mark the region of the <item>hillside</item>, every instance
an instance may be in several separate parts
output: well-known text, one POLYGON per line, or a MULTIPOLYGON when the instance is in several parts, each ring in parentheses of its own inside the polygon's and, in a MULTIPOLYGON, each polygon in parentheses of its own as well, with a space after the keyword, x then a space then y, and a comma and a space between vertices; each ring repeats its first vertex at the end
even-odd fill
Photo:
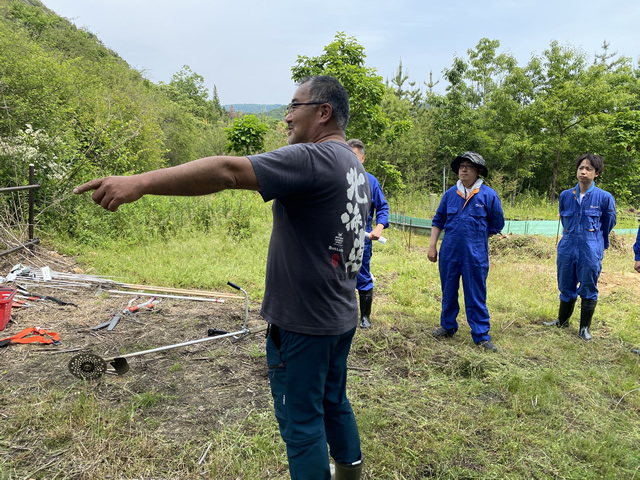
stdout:
MULTIPOLYGON (((85 203, 73 197, 72 187, 89 179, 106 175, 128 175, 185 162, 208 155, 225 154, 226 137, 224 129, 232 119, 212 100, 198 73, 185 69, 168 84, 154 84, 101 42, 95 35, 76 26, 45 7, 40 1, 0 0, 0 92, 3 98, 0 113, 0 176, 5 186, 21 185, 28 176, 28 164, 34 163, 40 188, 37 193, 35 212, 39 238, 58 234, 78 236, 85 227, 76 220, 86 214, 89 219, 95 219, 85 203)), ((4 211, 15 212, 0 219, 0 227, 21 224, 20 207, 10 204, 4 211)), ((1 235, 0 245, 10 241, 1 235)), ((14 197, 7 197, 0 201, 11 202, 14 197)))

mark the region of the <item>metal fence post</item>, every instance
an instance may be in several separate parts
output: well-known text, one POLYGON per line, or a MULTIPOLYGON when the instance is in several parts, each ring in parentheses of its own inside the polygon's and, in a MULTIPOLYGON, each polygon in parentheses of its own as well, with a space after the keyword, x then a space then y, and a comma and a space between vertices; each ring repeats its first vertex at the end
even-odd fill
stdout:
MULTIPOLYGON (((28 225, 28 241, 31 242, 34 238, 34 190, 30 188, 29 193, 29 202, 28 225)), ((34 185, 34 164, 29 164, 29 185, 34 185)), ((30 250, 34 250, 34 245, 29 245, 30 250)))

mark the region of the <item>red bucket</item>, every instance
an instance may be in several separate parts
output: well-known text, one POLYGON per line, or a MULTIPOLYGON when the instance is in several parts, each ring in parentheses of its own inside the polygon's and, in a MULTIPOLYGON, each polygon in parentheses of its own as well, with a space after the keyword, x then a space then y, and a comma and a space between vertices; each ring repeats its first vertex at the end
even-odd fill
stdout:
POLYGON ((11 317, 11 311, 13 298, 16 292, 14 288, 0 287, 0 331, 4 329, 11 317))

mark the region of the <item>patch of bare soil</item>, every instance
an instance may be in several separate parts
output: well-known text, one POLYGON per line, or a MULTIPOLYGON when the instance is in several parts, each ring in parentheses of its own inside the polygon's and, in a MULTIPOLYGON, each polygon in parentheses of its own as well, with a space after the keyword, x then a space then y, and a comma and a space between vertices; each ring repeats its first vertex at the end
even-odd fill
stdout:
POLYGON ((602 272, 598 280, 598 288, 601 293, 610 293, 620 288, 630 289, 640 296, 640 275, 634 272, 617 273, 613 274, 608 272, 602 272))
MULTIPOLYGON (((101 292, 96 288, 76 288, 75 292, 31 286, 30 292, 55 297, 78 306, 62 306, 52 301, 28 301, 31 307, 12 308, 12 320, 0 334, 0 339, 14 335, 26 328, 39 327, 60 335, 60 345, 26 344, 12 344, 0 349, 1 382, 12 387, 54 383, 63 389, 83 381, 70 374, 68 363, 74 356, 85 352, 107 358, 207 337, 209 329, 237 332, 241 330, 245 317, 245 299, 225 299, 224 303, 163 299, 150 311, 127 315, 121 313, 132 297, 101 292), (115 312, 120 312, 122 317, 113 331, 91 329, 110 319, 115 312)), ((263 409, 270 405, 270 397, 264 348, 264 331, 237 339, 225 338, 129 358, 130 371, 123 375, 108 372, 94 382, 102 397, 116 404, 130 404, 135 394, 151 393, 162 396, 161 406, 148 412, 159 420, 160 429, 171 429, 165 434, 177 441, 191 439, 193 434, 244 416, 250 408, 263 409)), ((259 304, 249 304, 248 328, 263 326, 265 322, 258 316, 259 304)), ((71 272, 75 267, 67 259, 58 259, 51 270, 71 272)), ((0 275, 6 276, 12 265, 11 259, 1 259, 0 275)), ((242 293, 229 289, 231 294, 242 293)), ((24 259, 17 260, 25 265, 24 259)))

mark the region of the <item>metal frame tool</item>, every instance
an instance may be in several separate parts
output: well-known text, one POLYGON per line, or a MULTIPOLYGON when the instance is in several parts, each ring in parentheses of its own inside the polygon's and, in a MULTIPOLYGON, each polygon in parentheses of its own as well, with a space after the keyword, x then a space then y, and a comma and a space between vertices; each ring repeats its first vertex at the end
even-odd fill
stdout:
POLYGON ((106 372, 109 364, 113 368, 113 372, 119 375, 125 374, 130 369, 127 359, 134 357, 167 350, 195 344, 219 339, 232 337, 237 340, 254 333, 266 330, 267 326, 266 324, 250 329, 247 327, 248 319, 248 295, 245 290, 231 282, 227 282, 227 285, 243 292, 245 297, 245 318, 241 329, 237 331, 216 335, 172 345, 165 346, 104 359, 97 355, 90 353, 82 353, 73 357, 68 364, 69 371, 78 378, 88 380, 98 379, 106 372))

